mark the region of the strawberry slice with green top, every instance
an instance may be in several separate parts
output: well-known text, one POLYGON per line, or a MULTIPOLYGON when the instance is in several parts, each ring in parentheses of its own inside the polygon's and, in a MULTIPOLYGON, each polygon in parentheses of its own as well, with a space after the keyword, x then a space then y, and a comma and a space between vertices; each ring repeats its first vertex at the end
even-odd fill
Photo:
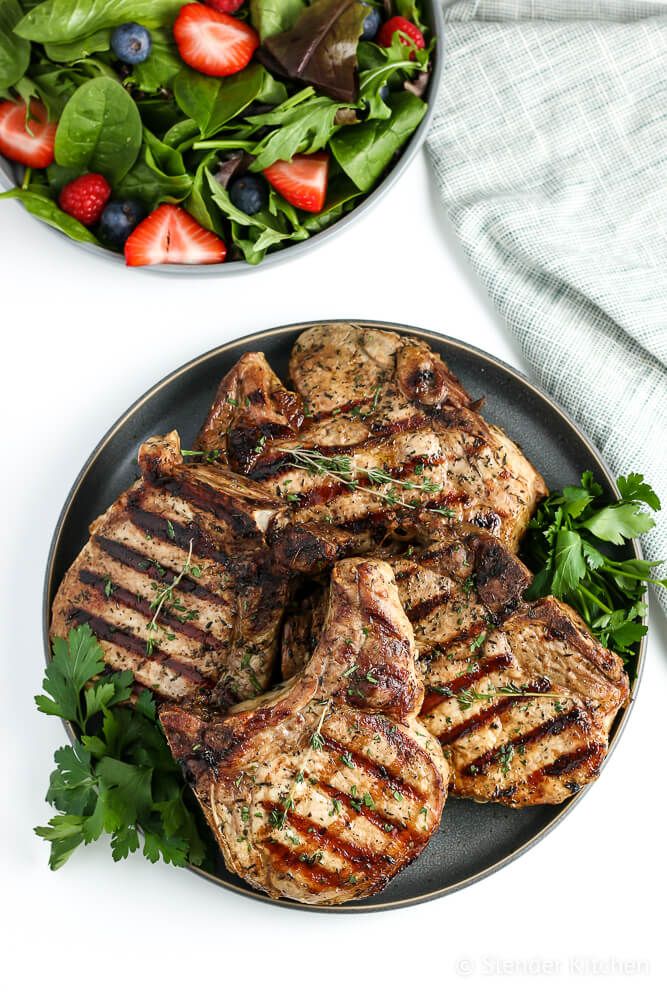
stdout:
POLYGON ((173 33, 180 56, 187 65, 203 74, 216 77, 230 76, 244 69, 249 63, 260 42, 257 32, 247 23, 199 3, 191 3, 182 7, 174 24, 173 33))
POLYGON ((9 158, 26 166, 38 169, 44 169, 52 163, 54 158, 54 146, 57 123, 48 121, 47 110, 41 102, 32 99, 28 115, 25 102, 0 101, 0 153, 9 158))
POLYGON ((324 206, 326 198, 328 177, 329 157, 326 152, 308 155, 295 155, 291 161, 277 161, 262 172, 272 186, 293 206, 313 213, 320 212, 324 206))
POLYGON ((124 250, 127 266, 142 266, 160 264, 211 264, 222 263, 226 256, 226 246, 218 236, 199 225, 194 218, 178 206, 167 204, 160 206, 136 227, 126 241, 124 250))

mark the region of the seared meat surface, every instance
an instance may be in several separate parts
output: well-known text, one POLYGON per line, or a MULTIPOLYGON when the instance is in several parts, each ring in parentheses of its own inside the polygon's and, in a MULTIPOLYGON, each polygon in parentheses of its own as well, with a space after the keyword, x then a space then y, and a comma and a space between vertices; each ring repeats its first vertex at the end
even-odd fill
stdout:
POLYGON ((422 722, 440 742, 452 766, 452 793, 482 801, 498 801, 514 806, 560 802, 596 777, 607 752, 609 731, 616 714, 629 696, 628 680, 620 659, 592 637, 574 611, 551 596, 532 603, 521 598, 531 578, 526 568, 495 539, 471 527, 461 526, 423 551, 392 560, 403 604, 414 629, 427 693, 421 715, 422 722))
POLYGON ((338 562, 332 574, 327 611, 319 644, 306 666, 291 682, 255 701, 235 706, 227 716, 195 706, 169 705, 161 708, 160 717, 174 756, 181 761, 223 853, 227 867, 266 893, 311 903, 338 903, 375 893, 421 852, 439 824, 448 782, 448 770, 439 745, 416 720, 424 690, 416 669, 413 633, 400 604, 391 568, 383 561, 354 559, 338 562))
POLYGON ((176 431, 163 438, 149 439, 139 450, 142 477, 90 526, 90 539, 66 574, 59 588, 52 610, 52 635, 66 636, 70 626, 87 622, 100 640, 108 668, 133 671, 136 681, 167 698, 178 699, 191 695, 199 688, 215 689, 215 696, 223 703, 251 697, 268 687, 288 586, 285 571, 276 572, 264 538, 269 522, 282 505, 267 490, 217 465, 185 465, 176 431))
POLYGON ((304 553, 315 562, 318 539, 322 549, 321 560, 369 551, 389 529, 413 530, 419 520, 423 531, 444 518, 471 521, 490 530, 514 550, 538 501, 547 493, 544 481, 513 442, 481 417, 470 398, 442 361, 421 341, 382 331, 342 324, 307 329, 295 342, 290 363, 291 376, 304 404, 305 420, 292 396, 280 387, 262 355, 245 355, 225 380, 199 438, 200 448, 219 451, 232 468, 265 485, 289 503, 289 515, 283 519, 288 534, 282 542, 288 564, 307 566, 304 553), (351 477, 359 484, 352 490, 346 480, 351 477))
MULTIPOLYGON (((573 610, 551 597, 534 602, 525 601, 522 596, 532 577, 523 565, 493 536, 472 526, 461 525, 443 529, 429 547, 409 550, 409 555, 390 557, 403 607, 413 627, 426 694, 419 719, 439 741, 451 766, 452 794, 483 802, 495 801, 514 806, 558 803, 595 778, 607 752, 609 731, 617 713, 629 696, 628 680, 620 659, 595 641, 573 610)), ((304 660, 318 628, 318 614, 304 605, 284 626, 282 656, 284 676, 290 676, 304 660)))

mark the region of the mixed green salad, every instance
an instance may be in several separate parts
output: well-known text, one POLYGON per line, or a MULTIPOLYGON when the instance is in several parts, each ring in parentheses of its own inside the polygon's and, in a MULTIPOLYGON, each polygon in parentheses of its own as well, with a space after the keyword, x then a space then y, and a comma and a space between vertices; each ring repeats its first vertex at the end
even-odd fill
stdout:
POLYGON ((357 206, 380 182, 426 113, 425 93, 435 41, 424 24, 421 0, 213 0, 185 4, 180 0, 0 0, 0 153, 25 168, 20 185, 0 196, 19 199, 30 212, 74 239, 124 251, 128 264, 220 262, 226 258, 259 263, 265 254, 320 232, 357 206))

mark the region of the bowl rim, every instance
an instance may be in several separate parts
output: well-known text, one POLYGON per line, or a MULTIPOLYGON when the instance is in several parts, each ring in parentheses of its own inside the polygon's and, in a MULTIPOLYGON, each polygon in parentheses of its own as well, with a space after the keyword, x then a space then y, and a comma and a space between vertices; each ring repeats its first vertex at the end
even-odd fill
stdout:
MULTIPOLYGON (((45 659, 48 664, 50 656, 49 630, 55 559, 67 517, 82 485, 99 454, 125 424, 168 384, 208 360, 235 348, 244 347, 251 349, 250 345, 260 338, 299 333, 310 326, 341 323, 380 328, 402 335, 423 335, 443 344, 466 352, 483 363, 510 375, 524 387, 533 392, 565 422, 571 432, 593 454, 605 474, 609 488, 620 499, 615 477, 596 446, 552 397, 510 364, 462 340, 422 327, 378 320, 339 318, 296 322, 269 328, 231 340, 207 351, 181 365, 159 380, 126 409, 94 447, 70 489, 57 519, 47 557, 42 595, 42 624, 45 659)), ((185 867, 195 874, 227 890, 271 905, 310 912, 337 913, 366 913, 398 909, 426 902, 449 895, 486 878, 513 862, 537 844, 560 823, 591 789, 594 782, 585 786, 562 804, 557 814, 527 841, 498 861, 451 885, 393 902, 369 902, 336 906, 308 904, 286 899, 273 899, 248 886, 231 884, 217 875, 190 864, 185 867)), ((631 715, 643 675, 647 649, 647 635, 639 641, 634 677, 631 681, 629 701, 614 724, 602 770, 607 766, 631 715)), ((641 544, 635 539, 630 542, 636 558, 642 558, 641 544)), ((71 741, 75 738, 73 727, 65 721, 64 726, 71 741)), ((649 625, 648 603, 642 624, 649 625)))
MULTIPOLYGON (((344 231, 348 225, 360 218, 373 208, 390 188, 398 181, 423 145, 433 117, 436 99, 444 67, 444 48, 442 43, 444 24, 444 17, 440 0, 422 0, 436 42, 433 53, 431 73, 426 91, 427 107, 425 115, 400 153, 399 158, 379 183, 356 207, 329 226, 305 240, 289 244, 283 249, 267 254, 259 264, 253 265, 244 260, 205 265, 162 264, 145 266, 137 270, 153 274, 184 277, 196 276, 203 277, 238 276, 255 272, 290 261, 322 245, 324 241, 344 231)), ((33 220, 59 238, 116 267, 126 267, 123 255, 99 245, 78 242, 60 231, 33 216, 33 220)), ((12 164, 0 155, 0 193, 14 188, 18 182, 14 174, 12 164)))

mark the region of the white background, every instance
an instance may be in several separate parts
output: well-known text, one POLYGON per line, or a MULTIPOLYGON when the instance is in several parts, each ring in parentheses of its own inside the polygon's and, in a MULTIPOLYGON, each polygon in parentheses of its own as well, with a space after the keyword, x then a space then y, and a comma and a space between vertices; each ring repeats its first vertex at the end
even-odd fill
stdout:
POLYGON ((54 750, 65 739, 59 722, 37 714, 31 701, 42 679, 41 585, 50 537, 65 495, 92 447, 122 411, 151 384, 183 362, 227 340, 284 322, 349 317, 412 323, 457 336, 522 367, 516 346, 485 298, 442 215, 423 154, 377 208, 342 235, 297 261, 234 279, 164 278, 99 262, 37 224, 12 202, 0 204, 0 328, 2 335, 2 424, 4 435, 1 596, 3 817, 0 823, 2 880, 0 981, 6 997, 139 997, 326 996, 343 993, 444 997, 456 989, 505 995, 660 996, 666 980, 665 876, 664 707, 667 702, 666 627, 655 606, 644 683, 623 739, 601 779, 563 824, 525 856, 492 877, 453 896, 401 911, 364 915, 290 912, 232 895, 187 873, 134 858, 114 866, 105 842, 80 850, 58 874, 47 870, 48 849, 30 830, 50 816, 43 799, 54 750))

